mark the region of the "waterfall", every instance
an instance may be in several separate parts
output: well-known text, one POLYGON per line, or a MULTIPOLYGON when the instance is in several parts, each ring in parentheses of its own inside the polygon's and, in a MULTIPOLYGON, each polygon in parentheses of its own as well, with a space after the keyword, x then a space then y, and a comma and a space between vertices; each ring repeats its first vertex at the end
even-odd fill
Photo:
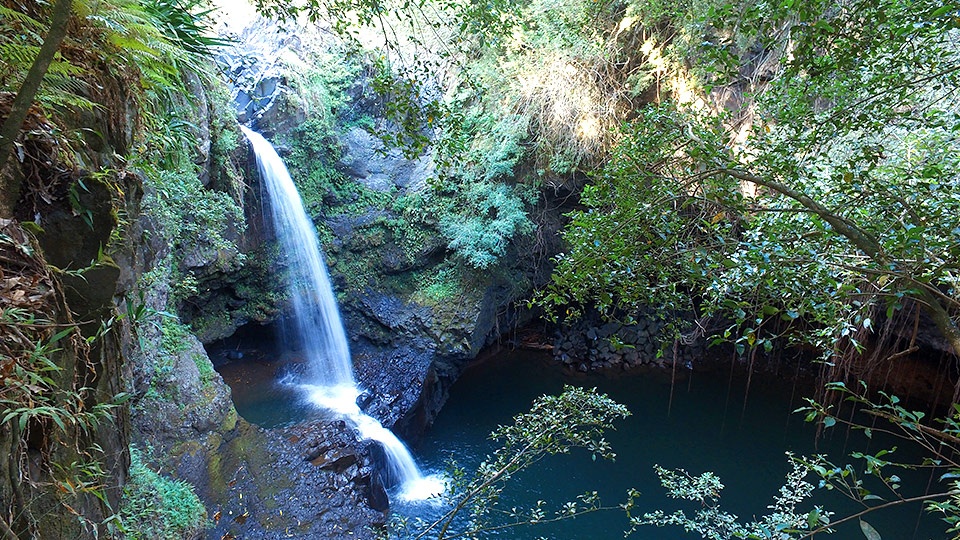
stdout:
POLYGON ((443 491, 440 479, 422 475, 405 445, 389 430, 385 428, 375 419, 362 412, 356 402, 360 392, 354 378, 349 347, 325 264, 322 257, 316 231, 304 208, 298 192, 282 160, 268 141, 259 134, 241 126, 243 132, 253 147, 262 181, 267 187, 274 228, 288 263, 290 296, 295 320, 294 327, 307 359, 308 369, 299 383, 312 403, 340 414, 355 426, 361 437, 378 441, 384 446, 387 460, 387 482, 400 486, 399 498, 409 500, 423 499, 443 491))

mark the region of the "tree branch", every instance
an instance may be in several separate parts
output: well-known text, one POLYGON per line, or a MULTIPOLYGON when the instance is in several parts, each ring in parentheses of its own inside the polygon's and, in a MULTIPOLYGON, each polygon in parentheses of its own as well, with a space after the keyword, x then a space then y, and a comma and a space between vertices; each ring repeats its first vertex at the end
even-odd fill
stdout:
POLYGON ((832 522, 828 525, 820 527, 799 538, 801 540, 814 537, 817 533, 824 533, 829 529, 842 523, 856 519, 874 511, 890 507, 914 502, 918 502, 946 497, 956 493, 956 490, 934 494, 923 495, 905 499, 900 499, 876 506, 869 507, 862 511, 832 522))
POLYGON ((887 262, 886 257, 878 240, 869 233, 861 229, 849 219, 839 216, 807 195, 779 182, 734 169, 720 169, 719 173, 728 174, 738 179, 751 182, 766 187, 795 200, 832 226, 839 233, 848 239, 860 250, 879 263, 887 262))
MULTIPOLYGON (((717 170, 717 174, 727 174, 735 178, 751 182, 766 187, 795 200, 832 226, 840 234, 846 238, 864 253, 882 267, 889 267, 896 264, 883 251, 881 244, 873 235, 859 227, 849 219, 839 216, 807 195, 779 182, 735 169, 722 168, 717 170)), ((931 285, 911 280, 920 285, 919 291, 915 297, 928 308, 928 313, 943 336, 950 344, 955 354, 960 354, 960 330, 954 322, 946 308, 938 301, 935 294, 930 291, 931 285)))

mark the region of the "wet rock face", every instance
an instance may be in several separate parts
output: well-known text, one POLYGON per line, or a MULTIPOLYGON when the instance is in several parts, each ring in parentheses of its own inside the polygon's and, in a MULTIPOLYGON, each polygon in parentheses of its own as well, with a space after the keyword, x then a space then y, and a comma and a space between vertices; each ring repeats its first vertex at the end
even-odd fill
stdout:
POLYGON ((214 526, 208 533, 208 538, 255 538, 262 539, 301 538, 324 540, 340 540, 344 538, 370 539, 374 537, 374 528, 383 525, 386 517, 382 509, 374 509, 386 496, 381 484, 377 491, 378 473, 371 465, 370 453, 342 421, 317 421, 284 429, 263 430, 241 421, 230 439, 224 441, 213 459, 206 459, 200 454, 187 454, 176 474, 200 486, 200 495, 205 500, 214 526))
MULTIPOLYGON (((627 370, 643 366, 663 366, 674 362, 674 348, 672 343, 667 343, 665 350, 661 331, 665 324, 663 320, 648 313, 639 316, 630 324, 603 321, 596 315, 586 317, 557 331, 553 346, 553 356, 556 361, 572 370, 583 372, 615 369, 627 370)), ((695 360, 702 357, 706 344, 701 340, 690 343, 678 343, 676 349, 676 361, 681 366, 691 366, 695 360)))
POLYGON ((467 363, 495 340, 502 325, 509 325, 514 316, 502 310, 512 299, 506 287, 490 286, 481 291, 474 291, 475 298, 462 297, 460 303, 440 309, 416 304, 399 295, 369 288, 361 294, 349 297, 343 309, 344 321, 352 340, 351 347, 356 377, 360 385, 367 393, 362 404, 363 410, 408 441, 416 440, 431 424, 448 396, 449 389, 467 363))
MULTIPOLYGON (((341 420, 321 423, 309 423, 283 429, 282 433, 297 449, 305 461, 327 474, 350 482, 350 489, 357 495, 361 496, 366 507, 378 512, 386 512, 390 506, 383 477, 385 466, 382 447, 376 442, 359 440, 354 429, 341 420)), ((380 522, 383 516, 374 516, 374 522, 380 522)), ((366 511, 368 517, 373 515, 366 511)))
POLYGON ((416 159, 407 159, 399 148, 387 149, 381 141, 362 128, 354 126, 340 140, 343 150, 343 154, 339 161, 338 166, 343 172, 374 191, 388 191, 394 188, 405 190, 416 191, 426 188, 427 179, 433 177, 436 172, 432 159, 428 154, 416 159))
POLYGON ((384 348, 358 343, 354 347, 354 360, 357 377, 366 392, 361 403, 362 408, 367 414, 376 418, 384 425, 392 428, 399 436, 409 438, 426 428, 428 424, 416 426, 414 419, 418 405, 423 401, 425 388, 434 381, 433 371, 437 356, 433 350, 428 348, 421 349, 410 346, 384 348))

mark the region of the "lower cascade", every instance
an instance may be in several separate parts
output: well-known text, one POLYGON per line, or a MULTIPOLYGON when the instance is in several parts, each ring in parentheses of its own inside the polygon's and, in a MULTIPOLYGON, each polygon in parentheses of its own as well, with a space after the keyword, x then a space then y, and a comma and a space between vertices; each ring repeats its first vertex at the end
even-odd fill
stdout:
POLYGON ((443 491, 443 480, 434 476, 423 476, 407 448, 391 431, 363 412, 357 404, 360 391, 354 378, 349 347, 329 278, 320 249, 315 228, 305 212, 300 196, 282 160, 273 147, 263 136, 245 127, 240 127, 253 147, 262 181, 267 188, 274 229, 289 262, 289 289, 295 323, 293 329, 307 357, 308 371, 296 384, 303 389, 311 403, 339 414, 354 425, 362 437, 380 442, 384 448, 387 462, 386 483, 399 486, 398 498, 409 501, 422 500, 443 491))

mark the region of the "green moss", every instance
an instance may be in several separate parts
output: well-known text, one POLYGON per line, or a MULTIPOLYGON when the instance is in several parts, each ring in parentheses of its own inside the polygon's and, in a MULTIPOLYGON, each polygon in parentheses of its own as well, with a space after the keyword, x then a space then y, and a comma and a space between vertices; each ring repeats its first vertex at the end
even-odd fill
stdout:
POLYGON ((429 268, 416 274, 416 289, 411 296, 413 300, 424 305, 439 306, 450 302, 463 294, 463 281, 461 272, 454 265, 446 264, 439 267, 429 268))
POLYGON ((172 317, 163 317, 161 321, 161 340, 160 345, 166 356, 172 356, 184 352, 190 348, 190 341, 191 335, 189 329, 178 320, 172 317))
POLYGON ((131 463, 130 472, 120 505, 121 528, 129 540, 176 540, 200 535, 209 524, 205 509, 190 485, 183 481, 169 479, 150 469, 144 462, 141 453, 137 448, 131 447, 131 463))
POLYGON ((220 433, 227 433, 231 431, 236 428, 239 418, 239 416, 235 408, 231 406, 228 411, 220 427, 220 433))
POLYGON ((198 370, 201 383, 204 388, 209 388, 216 375, 215 374, 211 361, 206 355, 200 354, 193 354, 192 357, 198 370))
MULTIPOLYGON (((342 252, 335 256, 328 256, 328 264, 332 272, 341 277, 345 283, 347 290, 357 291, 362 290, 378 279, 380 274, 376 270, 379 266, 379 256, 373 252, 368 251, 360 253, 348 252, 342 252)), ((338 291, 339 294, 347 291, 338 291)))
POLYGON ((210 185, 221 191, 232 194, 234 199, 241 201, 245 187, 239 165, 235 160, 237 151, 240 146, 241 135, 238 130, 232 102, 229 93, 223 84, 211 84, 206 87, 210 105, 210 136, 211 140, 210 155, 210 185))

